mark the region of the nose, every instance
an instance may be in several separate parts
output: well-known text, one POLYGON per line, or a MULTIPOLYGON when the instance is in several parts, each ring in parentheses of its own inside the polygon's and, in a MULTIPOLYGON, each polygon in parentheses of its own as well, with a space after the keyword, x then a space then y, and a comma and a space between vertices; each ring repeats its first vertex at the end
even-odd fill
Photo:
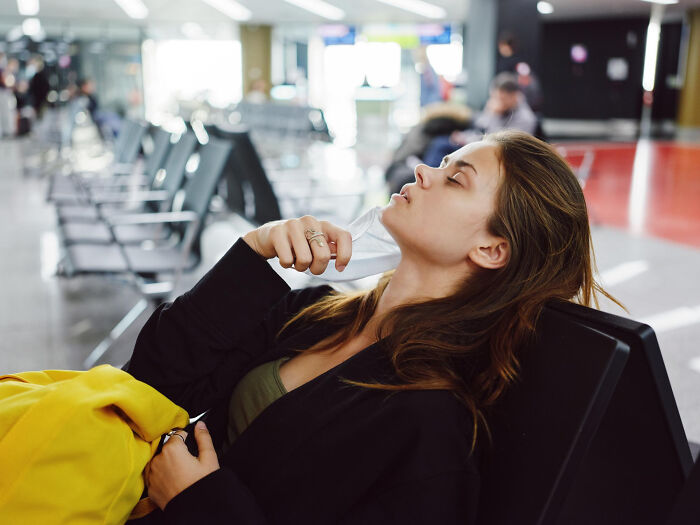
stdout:
POLYGON ((416 179, 417 184, 422 188, 425 189, 429 188, 432 182, 432 178, 434 178, 435 172, 438 168, 432 168, 424 164, 420 164, 415 167, 414 172, 416 179))

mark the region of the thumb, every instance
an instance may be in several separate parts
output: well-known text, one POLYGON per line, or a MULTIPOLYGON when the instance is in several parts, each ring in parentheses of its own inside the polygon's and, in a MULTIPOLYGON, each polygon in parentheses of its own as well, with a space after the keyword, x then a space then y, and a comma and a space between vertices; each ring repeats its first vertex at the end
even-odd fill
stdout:
POLYGON ((195 438, 198 446, 199 454, 199 462, 208 464, 210 463, 218 465, 218 459, 210 434, 203 421, 198 421, 195 427, 195 438))

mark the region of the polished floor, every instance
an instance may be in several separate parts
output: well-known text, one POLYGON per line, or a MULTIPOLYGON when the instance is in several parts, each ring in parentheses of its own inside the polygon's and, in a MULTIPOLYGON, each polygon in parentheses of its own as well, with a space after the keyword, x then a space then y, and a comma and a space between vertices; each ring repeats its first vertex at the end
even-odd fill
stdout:
POLYGON ((700 248, 700 145, 687 143, 657 142, 642 140, 637 143, 599 144, 594 143, 566 144, 564 151, 569 151, 572 165, 580 167, 585 154, 593 155, 586 175, 584 189, 589 205, 589 210, 593 223, 618 227, 632 234, 639 234, 657 237, 700 248))
MULTIPOLYGON (((691 144, 642 142, 637 144, 563 144, 572 165, 579 167, 589 205, 600 280, 628 309, 629 314, 606 302, 602 308, 649 323, 656 332, 687 435, 693 441, 700 441, 700 207, 700 146, 691 144), (587 155, 588 165, 581 167, 581 160, 587 155)), ((55 268, 60 252, 56 234, 54 208, 45 201, 47 181, 27 160, 37 155, 26 140, 0 140, 0 335, 0 373, 32 369, 79 368, 92 349, 139 299, 138 293, 117 281, 96 277, 56 278, 55 268)), ((203 236, 203 264, 180 285, 187 289, 247 227, 236 217, 210 223, 203 236)), ((369 155, 330 151, 331 158, 340 154, 346 172, 357 173, 347 165, 352 162, 366 173, 365 182, 381 179, 381 163, 388 152, 373 152, 369 155)), ((140 327, 147 317, 144 313, 105 356, 105 361, 119 365, 127 360, 140 327)), ((278 269, 292 284, 303 285, 309 281, 305 276, 278 269)), ((371 184, 367 205, 376 204, 382 197, 371 184)))

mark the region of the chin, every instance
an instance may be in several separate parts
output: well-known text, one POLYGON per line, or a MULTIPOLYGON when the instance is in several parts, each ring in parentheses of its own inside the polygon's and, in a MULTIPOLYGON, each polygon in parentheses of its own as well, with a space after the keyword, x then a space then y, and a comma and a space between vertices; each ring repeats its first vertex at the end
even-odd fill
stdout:
POLYGON ((394 233, 396 220, 394 216, 395 206, 390 205, 383 208, 380 218, 380 221, 387 230, 393 237, 394 233))

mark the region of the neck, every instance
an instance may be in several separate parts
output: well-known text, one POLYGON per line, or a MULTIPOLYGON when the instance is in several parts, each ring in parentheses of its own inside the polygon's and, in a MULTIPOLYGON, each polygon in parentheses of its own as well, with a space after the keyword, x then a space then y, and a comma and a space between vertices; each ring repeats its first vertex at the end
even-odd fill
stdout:
POLYGON ((380 299, 371 320, 368 324, 375 325, 386 313, 395 308, 411 302, 415 302, 446 297, 451 294, 462 279, 470 273, 467 265, 444 267, 437 267, 433 264, 422 264, 410 260, 402 259, 380 299))

